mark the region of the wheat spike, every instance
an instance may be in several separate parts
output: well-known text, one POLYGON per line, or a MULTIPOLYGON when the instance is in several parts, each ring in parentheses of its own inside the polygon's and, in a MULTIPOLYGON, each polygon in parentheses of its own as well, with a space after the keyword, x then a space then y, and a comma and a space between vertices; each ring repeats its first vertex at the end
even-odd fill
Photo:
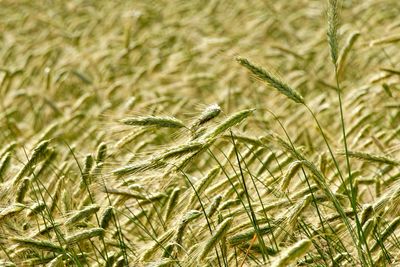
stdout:
POLYGON ((278 257, 271 265, 271 267, 284 267, 289 266, 289 265, 297 260, 308 252, 312 244, 311 240, 306 239, 305 240, 301 240, 297 242, 290 247, 281 252, 278 257))
POLYGON ((245 67, 253 74, 260 79, 266 82, 272 87, 279 91, 281 93, 288 97, 290 99, 297 103, 304 104, 304 100, 302 96, 294 89, 289 86, 276 77, 275 77, 270 73, 263 69, 262 67, 255 65, 248 60, 244 58, 240 57, 235 58, 241 65, 245 67))

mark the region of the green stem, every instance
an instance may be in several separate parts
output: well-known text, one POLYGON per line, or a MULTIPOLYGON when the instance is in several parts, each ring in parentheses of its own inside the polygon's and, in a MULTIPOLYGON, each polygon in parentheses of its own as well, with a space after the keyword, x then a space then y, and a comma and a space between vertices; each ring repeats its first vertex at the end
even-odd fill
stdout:
MULTIPOLYGON (((346 163, 348 172, 350 187, 351 198, 351 203, 355 216, 356 223, 358 234, 367 251, 369 261, 373 265, 372 257, 366 241, 358 215, 356 209, 356 196, 354 188, 350 161, 348 153, 348 147, 346 134, 344 116, 340 85, 337 71, 338 69, 335 63, 335 77, 338 97, 340 113, 341 124, 345 153, 346 163)), ((360 243, 358 249, 362 251, 361 245, 360 243)), ((363 259, 365 255, 361 253, 363 259)), ((345 186, 347 188, 346 183, 345 186)))

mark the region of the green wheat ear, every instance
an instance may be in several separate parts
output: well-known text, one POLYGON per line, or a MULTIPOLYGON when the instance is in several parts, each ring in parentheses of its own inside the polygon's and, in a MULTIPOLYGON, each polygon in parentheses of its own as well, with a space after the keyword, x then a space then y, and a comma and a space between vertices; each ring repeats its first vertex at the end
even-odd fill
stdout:
POLYGON ((236 59, 238 63, 245 67, 254 75, 258 78, 265 82, 286 96, 290 99, 297 103, 299 103, 304 104, 304 100, 302 96, 294 89, 261 67, 256 65, 252 63, 247 59, 241 57, 237 57, 236 59))
POLYGON ((358 32, 353 32, 348 39, 342 50, 338 59, 338 69, 337 71, 339 76, 343 75, 347 59, 350 52, 350 51, 357 40, 360 36, 360 33, 358 32))
POLYGON ((93 228, 91 229, 83 230, 79 232, 75 233, 65 237, 65 242, 69 245, 74 244, 80 241, 87 240, 94 237, 103 236, 105 232, 106 231, 102 228, 93 228))
POLYGON ((328 15, 328 31, 327 33, 328 37, 328 41, 330 48, 330 53, 332 61, 333 62, 336 67, 338 63, 339 51, 338 53, 339 47, 338 33, 339 23, 339 5, 338 0, 329 0, 328 15))
POLYGON ((217 137, 225 131, 230 128, 238 124, 239 124, 248 117, 254 112, 254 109, 247 109, 236 113, 227 118, 209 132, 205 134, 202 138, 205 140, 211 140, 217 137))
POLYGON ((181 121, 173 117, 166 117, 146 116, 143 116, 139 117, 135 117, 125 118, 119 121, 122 123, 126 125, 133 126, 152 126, 156 127, 173 128, 181 128, 185 127, 185 124, 181 121))
POLYGON ((30 238, 18 237, 16 237, 11 239, 20 245, 24 247, 38 249, 48 251, 57 252, 59 253, 63 251, 63 248, 49 241, 43 240, 38 240, 30 238))
POLYGON ((296 243, 279 254, 277 260, 273 262, 271 266, 276 267, 284 267, 288 266, 304 255, 308 252, 312 244, 311 240, 306 239, 308 240, 301 240, 296 243))
POLYGON ((233 221, 233 217, 229 217, 220 223, 217 228, 215 233, 205 244, 205 245, 202 250, 199 257, 201 260, 205 261, 205 259, 210 252, 225 235, 231 226, 233 221))

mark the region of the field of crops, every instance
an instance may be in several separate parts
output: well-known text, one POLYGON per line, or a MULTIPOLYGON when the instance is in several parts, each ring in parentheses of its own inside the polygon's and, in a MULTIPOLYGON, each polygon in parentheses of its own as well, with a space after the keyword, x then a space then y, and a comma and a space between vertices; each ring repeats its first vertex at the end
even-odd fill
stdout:
POLYGON ((0 0, 0 266, 238 266, 400 266, 400 0, 286 0, 194 1, 173 0, 125 1, 71 0, 0 0))

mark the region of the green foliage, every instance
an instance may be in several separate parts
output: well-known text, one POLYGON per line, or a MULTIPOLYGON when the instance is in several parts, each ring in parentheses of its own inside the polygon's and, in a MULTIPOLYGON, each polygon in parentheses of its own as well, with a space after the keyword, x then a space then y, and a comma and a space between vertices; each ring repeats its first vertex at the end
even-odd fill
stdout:
POLYGON ((0 266, 180 266, 390 266, 400 261, 398 204, 400 198, 399 173, 399 132, 400 62, 398 12, 400 5, 396 0, 350 1, 329 0, 325 1, 176 1, 51 1, 1 0, 0 22, 0 266))

